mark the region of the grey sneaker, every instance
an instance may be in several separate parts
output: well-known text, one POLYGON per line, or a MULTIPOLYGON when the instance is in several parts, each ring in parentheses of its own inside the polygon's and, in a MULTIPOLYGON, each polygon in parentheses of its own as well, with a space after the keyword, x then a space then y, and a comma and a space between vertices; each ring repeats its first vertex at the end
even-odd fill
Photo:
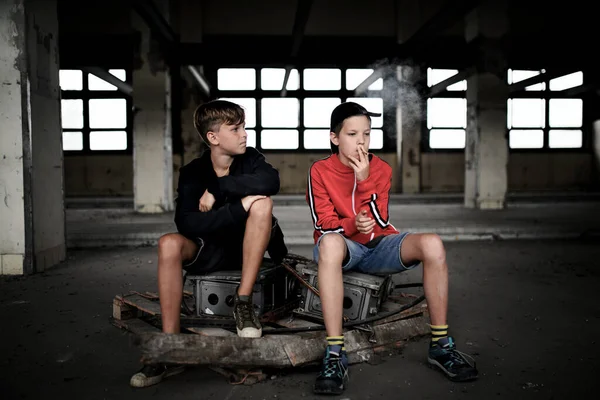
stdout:
POLYGON ((254 311, 252 300, 245 302, 241 301, 237 293, 235 294, 234 301, 234 312, 233 312, 236 323, 237 332, 239 337, 250 338, 260 338, 262 335, 262 327, 254 311))

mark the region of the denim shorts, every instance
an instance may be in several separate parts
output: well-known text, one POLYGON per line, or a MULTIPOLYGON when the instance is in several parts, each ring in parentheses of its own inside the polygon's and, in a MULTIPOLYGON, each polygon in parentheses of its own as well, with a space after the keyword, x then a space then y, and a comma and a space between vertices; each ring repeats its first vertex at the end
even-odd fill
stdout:
POLYGON ((412 269, 418 266, 422 262, 418 261, 405 266, 400 257, 400 249, 403 241, 410 232, 406 232, 397 234, 387 235, 374 247, 370 248, 357 242, 351 240, 336 232, 329 232, 320 237, 313 249, 313 259, 318 264, 319 250, 319 244, 324 236, 334 234, 339 235, 344 238, 348 252, 345 259, 342 268, 345 273, 351 271, 374 275, 388 275, 398 273, 412 269))

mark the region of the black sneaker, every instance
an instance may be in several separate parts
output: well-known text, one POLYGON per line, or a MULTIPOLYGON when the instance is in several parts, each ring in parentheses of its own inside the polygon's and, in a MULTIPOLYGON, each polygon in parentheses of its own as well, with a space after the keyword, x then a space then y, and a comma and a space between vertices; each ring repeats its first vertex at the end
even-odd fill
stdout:
POLYGON ((436 345, 431 341, 429 349, 428 362, 432 365, 440 369, 447 375, 450 380, 460 382, 477 379, 478 373, 473 357, 470 356, 457 350, 454 341, 452 337, 447 337, 438 340, 436 345), (472 360, 470 362, 467 357, 472 360))
POLYGON ((240 300, 237 292, 234 298, 234 309, 233 313, 236 323, 237 332, 239 337, 250 338, 260 338, 262 335, 262 327, 259 320, 254 311, 254 307, 252 301, 244 302, 240 300))
POLYGON ((171 366, 160 364, 156 365, 144 365, 140 371, 133 375, 130 381, 130 386, 140 388, 151 386, 161 382, 164 378, 178 374, 184 371, 186 367, 177 365, 171 366))
POLYGON ((322 369, 316 380, 314 387, 314 394, 341 394, 345 389, 349 378, 348 373, 348 359, 345 351, 340 351, 340 354, 335 353, 330 351, 328 346, 323 362, 322 369))

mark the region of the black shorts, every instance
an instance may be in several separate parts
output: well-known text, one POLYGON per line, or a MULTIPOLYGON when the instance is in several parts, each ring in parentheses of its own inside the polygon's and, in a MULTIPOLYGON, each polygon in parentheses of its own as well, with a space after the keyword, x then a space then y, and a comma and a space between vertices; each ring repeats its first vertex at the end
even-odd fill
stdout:
MULTIPOLYGON (((220 240, 217 242, 203 239, 199 237, 195 238, 188 238, 197 244, 198 249, 194 257, 190 260, 184 261, 183 268, 189 275, 201 275, 217 271, 234 270, 239 270, 242 268, 243 254, 243 246, 244 230, 237 230, 230 233, 226 240, 220 240)), ((276 218, 274 216, 270 239, 267 250, 275 263, 280 263, 282 258, 287 254, 287 249, 284 243, 283 234, 276 218)))

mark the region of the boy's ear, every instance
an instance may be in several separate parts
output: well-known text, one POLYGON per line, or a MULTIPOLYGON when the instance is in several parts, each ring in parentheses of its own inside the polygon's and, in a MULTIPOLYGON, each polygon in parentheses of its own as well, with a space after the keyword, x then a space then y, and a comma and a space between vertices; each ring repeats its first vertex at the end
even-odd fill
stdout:
POLYGON ((333 144, 337 146, 339 146, 339 135, 332 131, 330 133, 330 139, 333 144))
POLYGON ((220 144, 219 143, 216 133, 212 131, 208 131, 206 136, 208 141, 209 141, 210 145, 214 145, 213 146, 220 144))

